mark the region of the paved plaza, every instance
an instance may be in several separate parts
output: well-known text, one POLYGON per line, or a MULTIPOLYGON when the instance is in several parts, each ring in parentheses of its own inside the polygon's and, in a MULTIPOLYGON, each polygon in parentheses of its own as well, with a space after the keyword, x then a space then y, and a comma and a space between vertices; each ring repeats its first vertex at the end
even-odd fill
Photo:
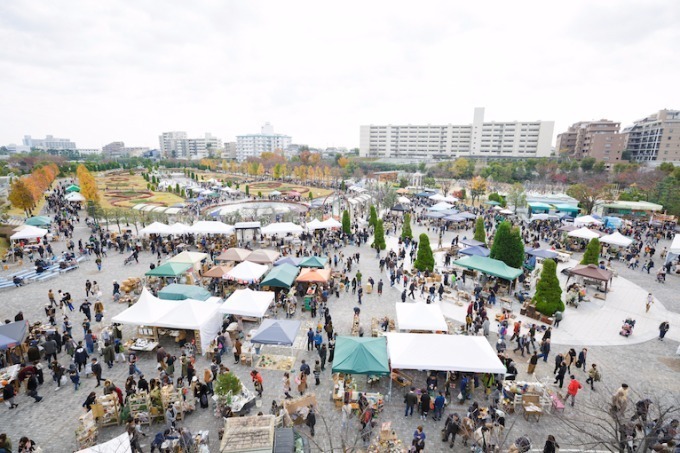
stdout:
MULTIPOLYGON (((604 376, 598 391, 581 390, 575 408, 566 407, 564 417, 582 417, 579 406, 591 402, 596 405, 608 402, 613 391, 624 381, 631 386, 634 401, 641 395, 680 394, 677 378, 680 368, 680 359, 675 354, 680 338, 680 277, 668 276, 666 284, 658 284, 653 275, 627 269, 623 264, 614 263, 618 274, 607 300, 583 304, 577 309, 567 307, 562 323, 553 335, 554 345, 548 363, 538 362, 535 379, 552 380, 553 359, 555 352, 588 346, 590 363, 597 363, 604 376), (618 334, 623 320, 632 316, 637 322, 633 336, 625 339, 618 334), (664 342, 657 341, 658 325, 662 320, 669 320, 671 328, 664 342), (645 313, 645 298, 649 290, 657 299, 649 313, 645 313)), ((86 396, 95 386, 95 378, 83 379, 83 387, 75 393, 70 383, 58 391, 46 369, 45 382, 38 390, 44 401, 37 403, 22 393, 17 399, 20 407, 11 411, 0 405, 0 432, 6 432, 15 444, 22 435, 29 436, 50 453, 75 451, 74 431, 86 396)), ((86 279, 97 280, 104 294, 105 316, 103 324, 93 323, 95 332, 127 307, 112 301, 112 281, 141 276, 156 259, 147 252, 142 252, 139 263, 123 267, 124 254, 110 253, 99 273, 93 260, 83 262, 78 269, 46 282, 32 283, 24 287, 5 289, 1 295, 0 317, 11 320, 20 309, 28 321, 43 320, 48 289, 68 291, 74 296, 76 308, 85 295, 84 283, 86 279)), ((375 252, 365 246, 360 249, 349 246, 343 250, 345 254, 362 253, 359 265, 364 281, 369 277, 386 282, 384 294, 365 294, 361 314, 362 327, 369 333, 372 317, 395 317, 395 304, 400 303, 401 285, 391 289, 387 274, 380 275, 375 252)), ((425 451, 468 451, 459 443, 451 450, 438 439, 443 422, 403 416, 403 389, 395 387, 378 422, 390 421, 400 438, 408 445, 416 427, 422 424, 428 437, 425 451)), ((538 423, 514 414, 508 416, 506 448, 518 436, 527 435, 534 441, 534 448, 541 448, 548 433, 555 435, 563 450, 579 450, 576 434, 567 430, 560 416, 546 415, 538 423)), ((315 386, 312 378, 309 389, 317 395, 320 418, 312 451, 330 451, 330 438, 336 451, 340 451, 340 413, 331 400, 332 383, 329 365, 323 374, 321 385, 315 386)), ((331 297, 330 309, 336 332, 340 335, 349 335, 356 298, 351 292, 331 297)), ((210 430, 210 451, 218 451, 218 431, 222 426, 222 420, 214 416, 212 409, 198 409, 181 423, 193 431, 210 430)), ((272 400, 280 401, 283 395, 282 372, 260 369, 264 379, 264 393, 261 402, 261 411, 268 413, 272 400)), ((128 372, 127 364, 116 364, 112 370, 104 369, 104 377, 123 389, 128 372)), ((147 379, 157 376, 155 353, 141 353, 140 367, 147 379)), ((440 303, 446 316, 459 325, 464 318, 464 308, 446 300, 440 303)), ((251 388, 248 366, 232 364, 226 354, 223 361, 251 388)), ((293 349, 296 371, 302 359, 313 362, 316 355, 303 349, 293 349)), ((100 429, 100 440, 110 439, 124 432, 122 426, 100 429)), ((358 445, 358 421, 354 419, 346 437, 350 445, 358 445)), ((164 425, 152 425, 142 443, 144 452, 149 451, 150 440, 164 425)), ((82 313, 72 312, 75 340, 83 339, 80 327, 82 313)), ((520 380, 533 379, 527 375, 526 359, 516 354, 520 380)), ((75 229, 75 240, 89 237, 89 230, 82 221, 75 229)), ((388 393, 388 378, 384 379, 367 390, 388 393)), ((170 354, 180 355, 172 340, 165 339, 161 342, 170 354)), ((412 371, 418 386, 425 387, 425 371, 412 371)), ((467 408, 453 403, 445 411, 463 413, 467 408)), ((305 331, 310 314, 297 312, 296 318, 302 320, 305 331)), ((209 363, 202 357, 197 359, 196 370, 201 370, 209 363)), ((133 335, 132 327, 124 326, 124 339, 133 335)), ((58 255, 65 248, 65 242, 59 242, 54 249, 58 255)), ((447 245, 456 233, 448 232, 442 241, 447 245)), ((271 347, 270 352, 291 355, 289 351, 271 347)), ((427 231, 423 226, 414 225, 414 235, 427 231)), ((397 238, 387 237, 388 247, 396 247, 397 238)), ((575 370, 582 384, 587 376, 582 370, 575 370)), ((67 365, 66 353, 59 355, 60 362, 67 365)), ((495 344, 496 334, 492 333, 488 341, 495 344)), ((358 383, 364 383, 365 377, 357 376, 358 383)), ((435 233, 431 233, 431 243, 436 243, 435 233)), ((472 236, 472 231, 456 234, 472 236)), ((4 276, 11 276, 11 271, 5 271, 4 276)), ((663 241, 658 248, 669 245, 663 241)), ((479 393, 475 399, 484 399, 479 393)))

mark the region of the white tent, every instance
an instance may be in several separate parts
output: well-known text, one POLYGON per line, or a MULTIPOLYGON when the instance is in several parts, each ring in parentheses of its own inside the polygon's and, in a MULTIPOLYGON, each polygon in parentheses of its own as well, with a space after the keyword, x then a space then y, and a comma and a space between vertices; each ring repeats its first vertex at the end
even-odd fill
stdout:
POLYGON ((439 202, 446 201, 445 198, 447 198, 443 195, 438 193, 428 197, 430 200, 439 202))
POLYGON ((168 225, 164 224, 160 222, 153 222, 153 223, 141 229, 139 233, 143 235, 152 234, 169 234, 168 228, 169 229, 168 225))
POLYGON ((178 235, 185 234, 190 232, 190 227, 187 225, 178 222, 168 226, 168 234, 178 235))
POLYGON ((403 196, 399 196, 397 199, 398 204, 399 203, 406 204, 410 204, 411 202, 412 201, 408 198, 403 196))
POLYGON ((86 200, 84 196, 77 192, 71 192, 64 197, 65 200, 71 202, 82 202, 86 200))
POLYGON ((48 230, 40 228, 33 226, 27 225, 19 231, 10 236, 10 239, 13 240, 32 239, 41 238, 48 234, 48 230))
POLYGON ((301 234, 304 230, 302 227, 291 222, 281 222, 277 223, 273 223, 261 228, 261 232, 263 235, 284 234, 292 233, 293 234, 301 234))
POLYGON ((449 203, 453 203, 459 201, 458 198, 454 197, 450 195, 447 196, 446 195, 442 201, 449 202, 449 203))
POLYGON ((530 219, 530 222, 538 221, 543 220, 547 220, 550 218, 549 214, 541 213, 536 213, 538 214, 533 214, 530 219))
POLYGON ((509 215, 513 214, 513 211, 508 209, 503 209, 499 211, 500 214, 509 215))
POLYGON ((386 333, 391 368, 396 369, 404 369, 450 371, 485 373, 506 373, 506 369, 485 337, 481 336, 393 333, 386 333))
POLYGON ((250 289, 238 289, 219 307, 219 311, 224 314, 229 314, 261 318, 264 316, 272 302, 274 301, 275 293, 271 291, 254 291, 250 289))
POLYGON ((314 219, 306 224, 307 229, 310 230, 322 229, 324 227, 320 225, 323 223, 322 222, 315 218, 314 219))
POLYGON ((666 258, 665 263, 669 263, 675 259, 680 255, 680 234, 675 234, 672 242, 667 254, 666 258))
POLYGON ((106 442, 80 450, 76 453, 132 453, 129 436, 126 431, 124 433, 106 442))
POLYGON ((189 232, 197 234, 229 234, 233 233, 234 229, 233 227, 222 222, 216 221, 197 221, 190 227, 189 232))
POLYGON ((584 227, 574 230, 568 233, 568 237, 574 237, 578 238, 587 239, 599 238, 600 234, 598 232, 589 229, 585 227, 584 227))
POLYGON ((168 312, 155 321, 153 325, 159 327, 174 329, 196 330, 200 331, 200 339, 203 353, 212 352, 208 348, 213 339, 218 335, 221 327, 222 315, 218 312, 219 305, 215 303, 214 298, 211 298, 205 301, 200 301, 188 299, 181 301, 168 312))
POLYGON ((620 232, 616 231, 614 233, 609 235, 603 236, 600 240, 600 242, 623 247, 629 247, 633 242, 633 240, 623 235, 620 232))
POLYGON ((584 215, 586 216, 581 216, 574 219, 574 225, 578 227, 586 225, 602 225, 603 222, 590 215, 584 215))
POLYGON ((250 283, 257 281, 267 272, 268 266, 247 261, 238 264, 223 276, 224 279, 250 283))
POLYGON ((396 303, 397 323, 400 330, 441 331, 448 332, 448 327, 439 305, 422 303, 396 303))
POLYGON ((335 228, 339 228, 343 225, 340 222, 331 217, 331 218, 328 219, 322 222, 321 223, 322 228, 328 229, 335 228))
POLYGON ((440 211, 447 210, 453 208, 453 205, 450 204, 446 202, 440 202, 429 208, 429 210, 434 211, 440 211))
POLYGON ((155 322, 167 313, 175 308, 179 305, 180 301, 164 300, 155 297, 145 288, 144 288, 137 302, 122 312, 115 316, 111 321, 122 324, 156 326, 155 322))
POLYGON ((184 251, 177 255, 167 260, 167 262, 180 263, 185 263, 192 264, 197 270, 202 260, 207 259, 209 255, 205 253, 184 251))

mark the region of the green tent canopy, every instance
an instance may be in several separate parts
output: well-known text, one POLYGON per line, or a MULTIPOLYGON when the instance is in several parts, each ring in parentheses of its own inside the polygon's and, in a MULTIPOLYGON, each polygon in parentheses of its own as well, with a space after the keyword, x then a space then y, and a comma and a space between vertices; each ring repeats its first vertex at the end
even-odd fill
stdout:
POLYGON ((522 270, 510 267, 501 261, 486 257, 478 256, 469 256, 455 261, 454 260, 453 264, 469 269, 476 270, 489 275, 512 281, 522 274, 522 270))
POLYGON ((69 193, 74 192, 80 192, 81 190, 79 186, 75 185, 71 185, 65 189, 65 192, 69 193))
POLYGON ((545 203, 539 202, 529 202, 527 204, 529 208, 529 212, 531 213, 540 212, 544 212, 546 213, 550 211, 551 207, 551 205, 545 203))
POLYGON ((488 200, 483 203, 485 204, 493 206, 499 206, 501 203, 492 200, 488 200))
POLYGON ((386 337, 359 337, 343 336, 337 338, 334 358, 332 370, 333 373, 340 372, 352 374, 365 374, 386 375, 390 373, 387 349, 387 341, 386 337))
POLYGON ((202 287, 192 285, 178 284, 170 284, 162 289, 158 294, 158 298, 165 300, 180 300, 191 299, 204 301, 211 297, 211 293, 202 287))
POLYGON ((324 268, 329 259, 322 257, 315 256, 307 257, 300 261, 299 267, 312 268, 320 268, 320 269, 324 268))
POLYGON ((176 263, 168 262, 149 271, 145 273, 146 276, 165 277, 176 277, 184 273, 193 267, 193 265, 189 263, 176 263))
POLYGON ((44 216, 35 216, 26 220, 25 223, 27 225, 39 227, 50 225, 52 223, 52 219, 50 217, 44 216))
POLYGON ((270 286, 268 287, 286 288, 290 288, 293 284, 299 272, 299 268, 287 263, 275 267, 270 271, 260 283, 260 287, 270 286))

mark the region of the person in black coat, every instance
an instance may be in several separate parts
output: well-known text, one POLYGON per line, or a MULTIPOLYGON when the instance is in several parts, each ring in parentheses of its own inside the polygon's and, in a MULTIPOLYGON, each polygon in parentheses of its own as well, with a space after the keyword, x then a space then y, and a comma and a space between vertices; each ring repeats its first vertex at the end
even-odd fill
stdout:
POLYGON ((101 382, 102 368, 100 362, 99 364, 97 358, 92 358, 92 367, 91 365, 92 372, 96 378, 97 379, 97 383, 95 387, 99 387, 101 382))

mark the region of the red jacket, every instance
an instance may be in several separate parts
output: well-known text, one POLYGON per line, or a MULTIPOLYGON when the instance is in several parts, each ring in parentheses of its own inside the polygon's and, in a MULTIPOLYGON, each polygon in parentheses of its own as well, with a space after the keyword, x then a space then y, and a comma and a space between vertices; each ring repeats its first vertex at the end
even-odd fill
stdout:
POLYGON ((578 391, 578 390, 582 388, 582 386, 579 381, 575 380, 577 379, 572 379, 569 384, 568 386, 567 393, 570 395, 576 395, 578 391))

